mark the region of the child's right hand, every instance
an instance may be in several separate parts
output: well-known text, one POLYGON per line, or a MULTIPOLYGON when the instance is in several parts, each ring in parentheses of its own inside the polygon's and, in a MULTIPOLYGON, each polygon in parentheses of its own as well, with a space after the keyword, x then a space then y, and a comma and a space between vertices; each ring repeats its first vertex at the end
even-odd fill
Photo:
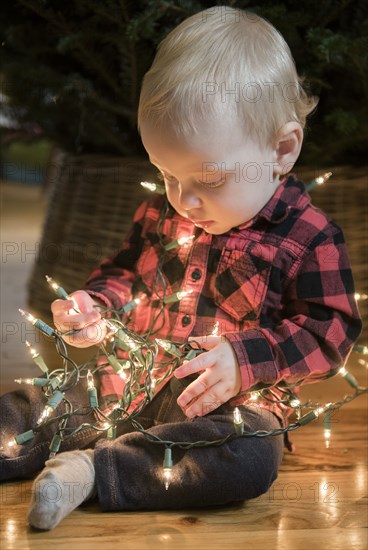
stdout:
POLYGON ((62 333, 78 329, 80 331, 70 335, 63 335, 64 342, 79 348, 86 348, 91 346, 100 344, 105 338, 107 331, 106 324, 101 315, 96 307, 97 303, 87 292, 80 290, 69 295, 73 299, 67 300, 58 299, 51 303, 51 308, 53 315, 53 320, 56 327, 62 333), (76 308, 80 313, 75 312, 76 308))

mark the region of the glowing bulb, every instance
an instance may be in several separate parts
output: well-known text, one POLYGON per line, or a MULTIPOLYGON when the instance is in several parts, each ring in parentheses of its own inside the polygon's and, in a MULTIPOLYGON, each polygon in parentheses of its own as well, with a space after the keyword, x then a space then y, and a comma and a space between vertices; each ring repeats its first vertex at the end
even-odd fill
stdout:
POLYGON ((179 291, 177 294, 178 299, 180 300, 185 297, 191 294, 193 291, 194 290, 190 289, 186 291, 179 291))
POLYGON ((152 192, 155 192, 159 194, 165 194, 165 188, 164 186, 149 182, 143 181, 144 182, 140 182, 141 186, 148 190, 152 192))
POLYGON ((298 407, 300 404, 300 400, 298 399, 292 399, 290 402, 290 406, 294 408, 298 407))
POLYGON ((165 448, 165 454, 163 464, 163 476, 165 489, 168 490, 170 483, 172 480, 172 464, 173 466, 172 459, 171 448, 165 448))
POLYGON ((259 395, 258 392, 251 392, 251 394, 249 400, 252 401, 257 401, 259 395))
POLYGON ((170 342, 166 340, 156 338, 155 340, 159 346, 163 348, 164 350, 172 355, 180 358, 182 355, 181 351, 173 344, 170 342))
POLYGON ((162 339, 157 338, 155 339, 158 345, 159 345, 166 350, 166 351, 170 349, 170 342, 166 341, 162 339))
POLYGON ((239 407, 236 407, 233 413, 234 417, 234 422, 238 423, 238 424, 242 422, 242 417, 238 408, 239 407))
POLYGON ((94 382, 93 375, 90 370, 88 370, 87 377, 88 388, 94 388, 94 382))
POLYGON ((315 178, 315 180, 318 185, 322 185, 324 183, 331 177, 332 173, 333 172, 326 172, 326 173, 319 177, 315 178))
POLYGON ((97 390, 95 386, 94 387, 94 382, 93 375, 90 370, 88 370, 87 374, 87 378, 88 390, 87 388, 89 399, 90 405, 93 409, 98 407, 98 403, 97 390))
POLYGON ((168 490, 170 483, 172 480, 172 472, 171 468, 164 468, 163 473, 165 489, 168 490))
POLYGON ((34 325, 36 323, 37 319, 30 313, 20 308, 19 307, 19 311, 21 314, 23 316, 30 322, 34 325))
POLYGON ((32 357, 33 358, 37 357, 38 353, 34 348, 33 349, 31 345, 26 339, 26 343, 25 341, 27 348, 28 348, 30 353, 32 357))
POLYGON ((43 358, 37 351, 37 350, 32 347, 30 343, 26 340, 26 345, 29 351, 34 362, 44 373, 48 373, 48 368, 43 358))
POLYGON ((212 330, 211 335, 212 336, 218 336, 219 328, 219 321, 216 321, 212 330))
POLYGON ((54 411, 64 398, 64 394, 60 391, 58 390, 51 396, 46 405, 42 413, 37 422, 37 425, 41 423, 50 416, 50 414, 54 411))
POLYGON ((46 275, 45 276, 45 277, 47 281, 53 289, 55 291, 57 291, 60 287, 50 276, 46 275))
POLYGON ((316 185, 321 185, 324 183, 331 177, 332 173, 333 172, 327 172, 321 176, 319 176, 315 178, 306 186, 306 190, 309 191, 313 189, 316 185))
POLYGON ((182 246, 183 245, 188 244, 194 239, 194 235, 190 235, 192 236, 185 236, 178 238, 178 244, 182 246))
POLYGON ((358 389, 359 385, 358 382, 353 375, 346 370, 344 366, 339 369, 339 375, 340 373, 343 377, 353 388, 358 389))
POLYGON ((324 431, 325 447, 328 448, 330 447, 331 429, 325 429, 324 431))
POLYGON ((354 296, 355 300, 359 301, 362 300, 366 300, 368 299, 368 295, 364 293, 363 294, 359 293, 355 293, 354 296))
POLYGON ((53 336, 55 335, 55 331, 48 325, 41 320, 36 318, 31 314, 30 313, 23 310, 23 309, 19 308, 19 312, 30 322, 45 334, 48 336, 53 336))
POLYGON ((40 424, 44 421, 44 420, 48 418, 53 409, 48 406, 46 406, 37 421, 38 426, 40 424))
POLYGON ((238 408, 239 407, 236 407, 233 412, 234 420, 233 419, 235 431, 237 435, 242 435, 244 431, 244 423, 240 412, 238 408))
MULTIPOLYGON (((331 416, 329 411, 325 411, 324 424, 324 435, 325 447, 328 448, 330 447, 331 431, 331 416)), ((330 402, 327 406, 327 407, 332 404, 330 402)))
POLYGON ((141 184, 141 186, 150 191, 153 192, 156 190, 156 184, 144 181, 139 183, 141 184))
POLYGON ((19 384, 23 384, 22 383, 29 385, 32 385, 33 383, 33 379, 31 378, 18 378, 20 379, 16 379, 13 381, 19 384))

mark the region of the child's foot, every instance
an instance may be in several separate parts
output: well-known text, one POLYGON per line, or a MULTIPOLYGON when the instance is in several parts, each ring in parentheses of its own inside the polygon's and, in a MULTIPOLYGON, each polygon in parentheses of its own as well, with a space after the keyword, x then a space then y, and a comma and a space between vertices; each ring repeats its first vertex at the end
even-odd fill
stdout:
POLYGON ((46 466, 33 483, 31 504, 28 514, 29 523, 36 528, 47 530, 54 528, 58 523, 83 502, 93 496, 95 489, 95 471, 93 461, 94 451, 91 449, 61 453, 46 462, 46 466))

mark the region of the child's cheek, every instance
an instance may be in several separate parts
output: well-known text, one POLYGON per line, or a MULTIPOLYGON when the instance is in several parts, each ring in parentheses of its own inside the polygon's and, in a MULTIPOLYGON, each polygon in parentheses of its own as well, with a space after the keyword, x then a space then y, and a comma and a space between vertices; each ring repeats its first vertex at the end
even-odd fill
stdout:
POLYGON ((173 208, 178 212, 179 212, 178 191, 174 189, 174 188, 167 185, 166 186, 166 192, 168 200, 173 208))

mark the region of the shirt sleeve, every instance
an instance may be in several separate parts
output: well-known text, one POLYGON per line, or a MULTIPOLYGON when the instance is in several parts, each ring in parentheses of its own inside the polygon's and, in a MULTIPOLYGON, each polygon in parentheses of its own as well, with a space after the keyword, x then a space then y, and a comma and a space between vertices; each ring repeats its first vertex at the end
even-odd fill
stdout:
POLYGON ((137 210, 134 216, 132 226, 127 238, 118 252, 110 258, 103 260, 99 267, 93 271, 87 280, 85 289, 90 295, 100 299, 105 303, 107 307, 112 307, 117 310, 121 309, 126 303, 132 299, 131 292, 132 286, 136 278, 135 266, 143 247, 144 240, 142 236, 144 221, 148 203, 144 202, 137 210))
POLYGON ((361 332, 362 324, 354 296, 354 283, 347 251, 342 231, 338 228, 335 232, 309 252, 291 280, 283 298, 282 320, 277 323, 250 329, 240 333, 232 332, 225 334, 235 350, 241 372, 242 384, 241 393, 272 386, 283 380, 289 384, 311 383, 333 375, 345 362, 355 341, 361 332))

